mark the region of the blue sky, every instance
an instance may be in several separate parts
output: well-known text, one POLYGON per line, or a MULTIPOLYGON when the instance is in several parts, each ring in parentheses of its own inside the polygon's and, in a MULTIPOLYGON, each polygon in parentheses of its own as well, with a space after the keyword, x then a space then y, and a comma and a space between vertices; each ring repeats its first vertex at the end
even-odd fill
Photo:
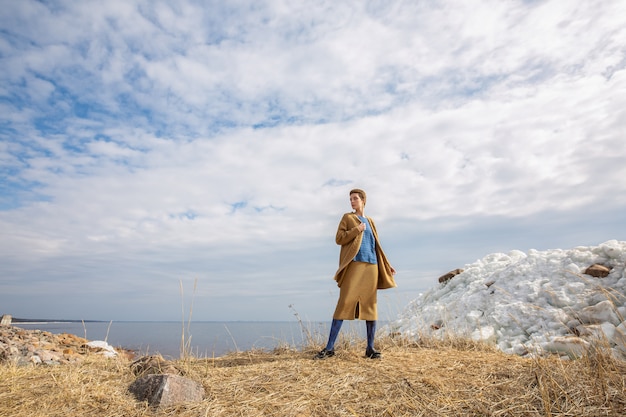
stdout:
POLYGON ((294 311, 304 320, 330 320, 338 293, 333 277, 340 251, 333 241, 341 214, 350 210, 348 191, 356 186, 368 192, 367 214, 375 218, 384 249, 397 271, 398 288, 379 293, 380 319, 391 319, 422 291, 436 285, 437 276, 494 252, 596 245, 609 239, 625 240, 626 218, 626 3, 621 1, 449 1, 427 2, 339 1, 292 2, 278 1, 0 1, 0 267, 0 312, 20 317, 114 320, 177 320, 193 306, 193 320, 292 320, 294 311))

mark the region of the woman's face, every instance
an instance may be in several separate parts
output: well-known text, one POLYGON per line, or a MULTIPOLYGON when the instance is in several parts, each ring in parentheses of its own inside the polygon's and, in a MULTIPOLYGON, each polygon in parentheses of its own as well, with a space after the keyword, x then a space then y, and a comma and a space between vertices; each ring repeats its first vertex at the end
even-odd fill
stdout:
POLYGON ((352 209, 356 211, 362 211, 364 206, 363 201, 360 196, 359 194, 355 193, 351 194, 350 195, 350 201, 352 209))

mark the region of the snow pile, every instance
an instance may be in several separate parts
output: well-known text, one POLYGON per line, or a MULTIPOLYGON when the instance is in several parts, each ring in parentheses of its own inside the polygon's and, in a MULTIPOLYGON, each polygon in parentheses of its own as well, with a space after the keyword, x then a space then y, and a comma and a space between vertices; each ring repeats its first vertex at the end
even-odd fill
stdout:
POLYGON ((626 258, 626 242, 611 240, 597 246, 541 251, 531 250, 527 253, 516 251, 492 254, 464 267, 462 273, 422 294, 410 303, 394 322, 387 326, 387 331, 415 339, 421 336, 440 337, 460 336, 494 343, 503 352, 521 355, 554 352, 566 356, 577 356, 595 340, 608 341, 616 357, 626 358, 626 280, 624 273, 626 258), (585 274, 586 268, 594 264, 604 265, 611 270, 607 277, 598 278, 585 274))
POLYGON ((110 345, 105 341, 89 341, 86 345, 91 348, 97 350, 101 354, 106 357, 113 357, 117 356, 117 351, 110 345))

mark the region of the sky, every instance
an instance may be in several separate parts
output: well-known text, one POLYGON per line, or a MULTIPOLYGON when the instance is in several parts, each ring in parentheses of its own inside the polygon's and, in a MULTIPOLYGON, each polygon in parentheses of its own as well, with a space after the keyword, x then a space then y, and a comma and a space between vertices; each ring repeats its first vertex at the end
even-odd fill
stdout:
POLYGON ((339 291, 333 279, 340 251, 334 240, 341 214, 350 211, 349 190, 362 187, 367 193, 366 214, 375 220, 383 249, 396 270, 397 288, 379 292, 379 319, 393 319, 412 299, 437 284, 437 277, 492 253, 586 246, 624 237, 626 222, 626 3, 620 0, 472 1, 113 1, 0 1, 0 246, 0 312, 16 317, 91 320, 331 320, 339 291))

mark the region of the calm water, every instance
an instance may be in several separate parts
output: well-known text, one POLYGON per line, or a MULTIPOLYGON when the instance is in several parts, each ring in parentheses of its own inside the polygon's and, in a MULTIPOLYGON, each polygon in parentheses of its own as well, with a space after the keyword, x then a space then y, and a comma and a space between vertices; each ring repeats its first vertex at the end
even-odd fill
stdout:
MULTIPOLYGON (((269 350, 281 346, 290 346, 299 349, 310 338, 319 345, 325 344, 330 323, 266 322, 192 322, 189 326, 185 325, 185 339, 193 355, 197 357, 207 357, 220 356, 230 352, 257 349, 269 350)), ((105 340, 112 346, 130 349, 143 354, 159 353, 166 357, 179 358, 183 328, 182 322, 84 322, 79 322, 63 323, 14 323, 14 326, 26 329, 38 329, 56 334, 68 333, 87 338, 89 340, 105 340)), ((364 336, 365 325, 363 321, 344 322, 342 333, 364 336)))

